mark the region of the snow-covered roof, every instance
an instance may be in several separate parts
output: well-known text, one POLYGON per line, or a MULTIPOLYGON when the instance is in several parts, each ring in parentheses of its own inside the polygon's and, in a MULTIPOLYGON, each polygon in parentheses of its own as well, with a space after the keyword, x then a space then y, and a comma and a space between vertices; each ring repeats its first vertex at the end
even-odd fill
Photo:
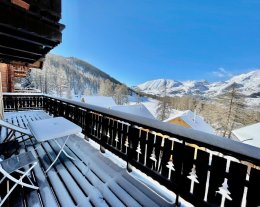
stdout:
POLYGON ((109 108, 113 106, 116 106, 117 105, 112 97, 104 96, 85 96, 83 97, 85 102, 85 103, 98 106, 102 107, 109 108))
POLYGON ((179 118, 180 118, 185 122, 192 128, 196 130, 197 130, 212 134, 215 134, 215 132, 213 128, 208 124, 207 124, 201 116, 197 115, 193 112, 189 110, 185 110, 187 111, 181 111, 179 112, 175 115, 165 120, 164 121, 164 122, 168 122, 174 119, 179 118))
POLYGON ((255 124, 254 124, 237 129, 232 131, 233 135, 236 135, 234 136, 240 140, 238 141, 240 141, 247 144, 255 146, 260 148, 260 133, 259 135, 260 129, 260 122, 255 124))
POLYGON ((111 109, 127 113, 136 115, 148 118, 154 119, 154 117, 146 107, 142 104, 136 104, 134 105, 122 105, 112 106, 111 109))

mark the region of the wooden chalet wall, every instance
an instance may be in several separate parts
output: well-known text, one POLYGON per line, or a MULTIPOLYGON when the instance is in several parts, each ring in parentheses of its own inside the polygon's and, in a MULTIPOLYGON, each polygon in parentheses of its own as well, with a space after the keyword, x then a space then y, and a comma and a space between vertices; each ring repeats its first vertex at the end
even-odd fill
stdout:
POLYGON ((7 64, 0 63, 0 67, 2 86, 2 92, 14 92, 14 84, 15 78, 27 77, 26 76, 29 70, 29 68, 24 66, 7 64))
POLYGON ((167 122, 173 124, 174 124, 185 127, 186 128, 191 128, 191 126, 189 125, 179 117, 176 118, 169 121, 167 122))

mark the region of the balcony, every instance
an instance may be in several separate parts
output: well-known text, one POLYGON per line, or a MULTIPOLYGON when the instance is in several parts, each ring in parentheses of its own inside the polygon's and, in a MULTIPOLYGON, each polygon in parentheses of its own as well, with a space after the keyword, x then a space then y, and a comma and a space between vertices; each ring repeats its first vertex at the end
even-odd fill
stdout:
POLYGON ((15 193, 8 203, 11 207, 20 202, 27 205, 32 203, 37 206, 172 206, 183 204, 183 199, 195 206, 247 206, 252 207, 260 205, 260 198, 257 190, 260 184, 260 149, 251 146, 220 137, 189 129, 182 128, 158 121, 140 117, 86 104, 64 99, 56 98, 40 94, 4 94, 4 109, 6 113, 6 119, 11 122, 25 127, 28 119, 34 120, 56 116, 62 116, 82 127, 84 139, 74 136, 67 145, 68 152, 77 157, 77 162, 72 162, 62 157, 52 170, 45 176, 42 171, 46 168, 57 152, 55 144, 51 142, 46 143, 37 148, 29 143, 21 146, 21 151, 30 150, 38 157, 40 164, 34 171, 35 182, 40 188, 38 192, 34 191, 26 192, 26 188, 15 193), (157 191, 154 187, 131 176, 136 171, 140 171, 176 195, 174 201, 164 194, 157 191), (118 166, 105 156, 108 150, 115 160, 125 161, 125 169, 118 166), (94 149, 91 143, 98 143, 99 149, 94 149), (100 191, 96 194, 92 191, 100 191))

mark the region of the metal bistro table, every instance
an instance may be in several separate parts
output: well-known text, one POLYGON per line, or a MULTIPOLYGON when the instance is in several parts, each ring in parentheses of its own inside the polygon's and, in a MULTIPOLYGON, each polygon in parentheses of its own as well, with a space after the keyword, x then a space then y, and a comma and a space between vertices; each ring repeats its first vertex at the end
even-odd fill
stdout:
POLYGON ((82 128, 70 121, 62 117, 56 117, 54 118, 46 119, 30 122, 29 121, 28 126, 30 129, 35 138, 39 143, 51 140, 54 140, 59 147, 60 147, 60 151, 59 152, 54 160, 45 172, 46 173, 48 172, 55 163, 59 157, 62 151, 69 159, 75 160, 74 159, 74 158, 69 155, 68 154, 64 149, 65 146, 70 136, 71 135, 76 134, 82 132, 82 128), (62 146, 58 143, 56 139, 62 137, 67 137, 64 142, 62 146))

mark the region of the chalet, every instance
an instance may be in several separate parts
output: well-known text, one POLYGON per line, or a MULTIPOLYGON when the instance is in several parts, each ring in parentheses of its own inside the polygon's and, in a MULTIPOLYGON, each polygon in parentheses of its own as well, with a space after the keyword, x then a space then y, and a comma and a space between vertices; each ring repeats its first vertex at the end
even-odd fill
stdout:
POLYGON ((102 107, 109 108, 117 105, 114 100, 113 97, 105 96, 85 96, 81 98, 81 102, 84 102, 88 104, 97 106, 102 107))
POLYGON ((215 134, 214 129, 207 123, 205 121, 202 117, 197 115, 196 113, 189 110, 184 111, 178 112, 175 115, 163 121, 169 123, 181 126, 186 128, 190 128, 208 133, 213 134, 215 134))
POLYGON ((237 129, 233 130, 231 136, 232 139, 238 141, 254 146, 260 148, 260 134, 259 136, 260 128, 260 122, 255 124, 250 125, 237 129))
POLYGON ((146 107, 142 104, 136 104, 134 105, 116 105, 111 107, 112 110, 120 111, 123 112, 135 115, 144 117, 152 119, 156 119, 154 117, 146 107))

